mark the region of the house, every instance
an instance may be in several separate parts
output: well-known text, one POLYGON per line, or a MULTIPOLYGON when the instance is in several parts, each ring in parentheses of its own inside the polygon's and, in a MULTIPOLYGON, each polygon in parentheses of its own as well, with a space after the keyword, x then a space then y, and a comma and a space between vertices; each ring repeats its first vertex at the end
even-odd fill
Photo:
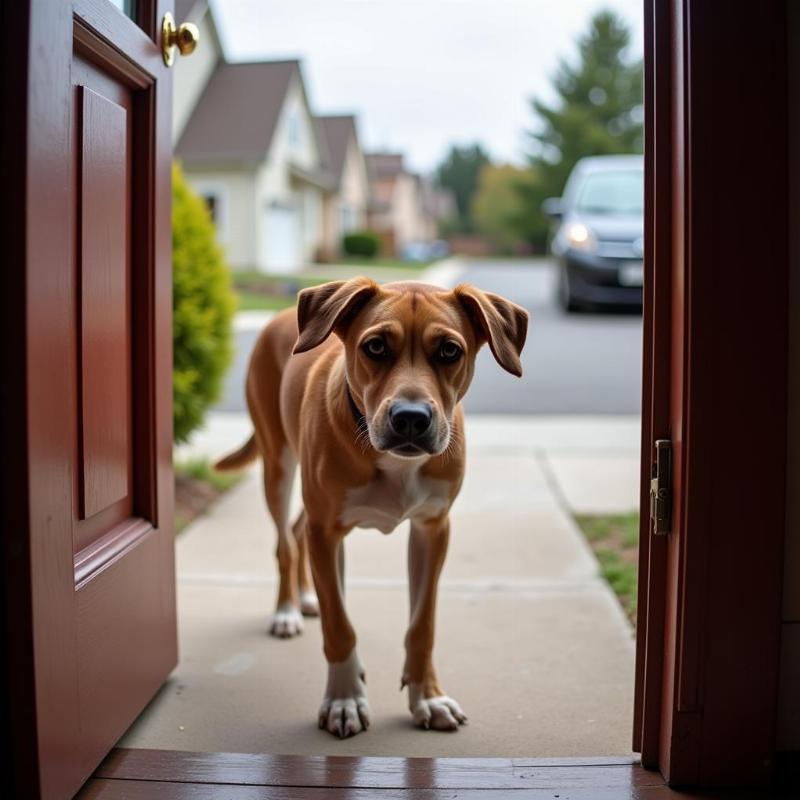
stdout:
POLYGON ((317 258, 322 244, 323 197, 333 186, 325 166, 325 154, 308 102, 298 60, 230 64, 221 61, 213 71, 176 145, 176 157, 181 161, 189 182, 208 202, 217 228, 219 241, 226 249, 229 262, 233 268, 288 273, 317 258))
POLYGON ((420 183, 421 200, 424 220, 427 227, 427 241, 439 237, 440 222, 447 220, 453 220, 457 214, 455 195, 449 190, 436 185, 429 179, 422 177, 420 183))
POLYGON ((210 40, 209 54, 195 70, 193 60, 185 60, 176 76, 179 97, 184 91, 188 99, 177 105, 174 112, 175 156, 181 163, 190 186, 206 199, 217 229, 218 240, 225 249, 231 267, 281 273, 297 271, 304 263, 318 259, 323 245, 323 203, 334 184, 326 166, 327 154, 310 108, 299 62, 295 60, 268 62, 226 63, 209 7, 203 0, 191 6, 188 18, 204 28, 210 40))
POLYGON ((426 179, 406 169, 402 153, 375 152, 366 156, 371 192, 370 208, 368 217, 369 227, 381 235, 384 253, 400 254, 408 244, 421 242, 430 242, 437 238, 439 221, 451 214, 453 207, 452 196, 435 187, 426 179))
POLYGON ((424 240, 427 232, 423 216, 418 177, 405 169, 404 156, 400 153, 377 152, 366 155, 370 185, 371 197, 368 222, 370 227, 381 236, 383 252, 393 254, 400 253, 406 244, 424 240))
POLYGON ((366 228, 369 198, 369 184, 366 163, 359 141, 355 117, 351 115, 337 116, 320 116, 316 118, 327 152, 327 167, 333 182, 332 190, 325 197, 323 209, 323 234, 322 257, 326 260, 333 260, 340 256, 342 238, 347 232, 366 228))

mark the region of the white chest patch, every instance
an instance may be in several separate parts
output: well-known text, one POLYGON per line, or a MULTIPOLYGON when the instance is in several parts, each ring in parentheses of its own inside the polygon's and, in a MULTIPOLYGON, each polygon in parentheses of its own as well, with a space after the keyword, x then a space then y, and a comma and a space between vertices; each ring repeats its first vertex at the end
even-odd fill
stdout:
POLYGON ((347 491, 341 513, 340 520, 343 525, 364 528, 376 528, 384 533, 390 533, 404 520, 417 518, 425 519, 437 516, 449 505, 450 482, 425 477, 419 473, 425 459, 404 459, 385 454, 379 459, 377 474, 369 483, 347 491))

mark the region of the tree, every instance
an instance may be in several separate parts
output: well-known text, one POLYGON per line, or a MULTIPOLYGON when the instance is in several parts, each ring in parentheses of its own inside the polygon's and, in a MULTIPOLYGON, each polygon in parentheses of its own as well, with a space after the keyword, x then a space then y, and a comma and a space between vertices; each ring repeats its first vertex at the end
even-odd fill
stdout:
POLYGON ((173 168, 172 232, 173 236, 173 365, 174 439, 178 442, 185 441, 191 432, 201 424, 206 410, 220 395, 223 377, 232 357, 232 338, 231 325, 235 304, 235 297, 231 288, 230 275, 221 251, 215 240, 215 230, 206 205, 187 185, 179 168, 176 164, 173 168))
POLYGON ((531 213, 540 218, 538 238, 546 231, 546 223, 541 219, 540 203, 547 197, 560 195, 571 169, 581 157, 592 155, 639 153, 643 150, 642 104, 643 68, 641 59, 629 59, 630 30, 623 20, 611 11, 600 11, 591 19, 588 32, 578 40, 578 60, 575 66, 564 58, 560 62, 552 83, 559 99, 551 105, 536 99, 531 103, 539 123, 536 130, 530 133, 534 147, 528 158, 536 179, 522 188, 522 196, 531 213))
POLYGON ((470 216, 470 206, 473 195, 477 187, 478 177, 482 168, 490 162, 488 155, 479 143, 464 147, 452 146, 447 156, 437 169, 436 174, 436 179, 439 185, 452 191, 455 199, 458 218, 457 223, 458 232, 471 232, 473 228, 470 216))
POLYGON ((530 238, 530 227, 528 209, 522 199, 524 188, 532 184, 532 175, 529 170, 509 165, 494 165, 486 164, 480 172, 477 189, 472 199, 471 208, 471 219, 476 231, 484 235, 502 252, 512 252, 522 243, 527 243, 530 238))

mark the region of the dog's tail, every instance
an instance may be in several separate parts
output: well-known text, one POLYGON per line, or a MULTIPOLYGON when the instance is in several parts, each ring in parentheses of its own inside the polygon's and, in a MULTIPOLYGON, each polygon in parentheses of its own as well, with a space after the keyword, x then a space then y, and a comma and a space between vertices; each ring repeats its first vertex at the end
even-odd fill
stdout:
POLYGON ((259 453, 254 433, 239 449, 224 457, 214 464, 214 469, 221 472, 232 471, 242 469, 256 459, 259 453))

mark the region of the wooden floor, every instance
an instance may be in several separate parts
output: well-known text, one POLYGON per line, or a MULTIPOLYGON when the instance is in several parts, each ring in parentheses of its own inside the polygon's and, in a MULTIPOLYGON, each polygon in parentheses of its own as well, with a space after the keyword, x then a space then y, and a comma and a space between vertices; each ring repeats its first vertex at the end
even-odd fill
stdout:
MULTIPOLYGON (((646 770, 628 758, 569 759, 373 758, 210 753, 133 749, 114 749, 75 800, 292 800, 367 800, 441 800, 460 797, 469 800, 531 799, 576 800, 664 800, 682 798, 765 797, 764 792, 749 794, 676 792, 666 787, 660 775, 646 770)), ((772 796, 798 797, 788 794, 772 796)))

